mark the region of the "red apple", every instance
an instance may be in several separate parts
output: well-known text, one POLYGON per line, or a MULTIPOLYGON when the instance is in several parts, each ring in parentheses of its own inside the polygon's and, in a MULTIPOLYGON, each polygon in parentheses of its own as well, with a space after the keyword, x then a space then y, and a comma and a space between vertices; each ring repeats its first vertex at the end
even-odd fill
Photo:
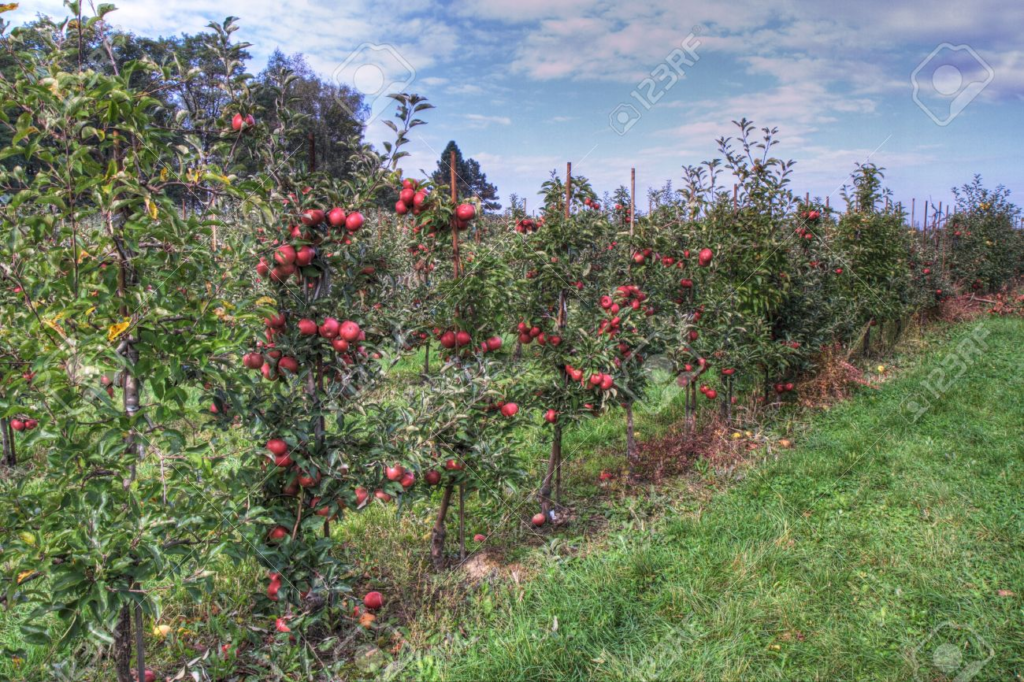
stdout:
POLYGON ((446 331, 439 337, 439 342, 443 348, 450 349, 455 347, 457 343, 457 338, 455 333, 451 331, 446 331))
POLYGON ((278 368, 293 373, 297 373, 299 369, 299 365, 296 359, 289 356, 285 356, 280 359, 278 363, 278 368))
POLYGON ((410 488, 415 482, 415 476, 411 471, 406 471, 403 476, 399 479, 400 485, 405 489, 410 488))
POLYGON ((314 249, 309 246, 302 246, 296 253, 295 265, 299 267, 304 267, 310 265, 314 259, 315 253, 314 249))
POLYGON ((269 576, 270 582, 267 589, 267 595, 270 600, 274 601, 278 601, 278 592, 281 586, 281 577, 279 573, 270 573, 269 576))
POLYGON ((275 261, 280 265, 285 266, 294 264, 296 257, 296 251, 292 245, 285 245, 279 246, 274 255, 275 261))
POLYGON ((464 331, 458 331, 455 336, 456 346, 460 347, 465 346, 471 343, 471 337, 469 333, 464 331))
POLYGON ((20 432, 26 429, 25 422, 22 420, 14 418, 10 421, 10 425, 13 430, 20 432))
POLYGON ((324 322, 319 326, 318 331, 321 337, 328 339, 332 339, 338 336, 340 329, 340 323, 335 318, 329 317, 324 320, 324 322))
POLYGON ((338 337, 333 339, 332 339, 331 343, 334 350, 340 353, 348 352, 349 348, 349 342, 342 338, 338 337))
POLYGON ((454 471, 462 470, 465 466, 463 464, 454 459, 448 459, 445 463, 445 467, 447 470, 454 471))
POLYGON ((237 113, 233 116, 231 124, 232 128, 235 132, 240 132, 244 125, 245 119, 241 113, 237 113))
POLYGON ((500 409, 502 414, 506 417, 513 417, 518 411, 518 404, 510 402, 504 404, 500 409))
POLYGON ((545 524, 546 518, 543 513, 537 513, 532 517, 531 522, 535 527, 539 527, 545 524))
POLYGON ((266 447, 274 456, 284 456, 288 451, 287 443, 283 439, 275 438, 270 440, 266 443, 266 447))
POLYGON ((476 216, 476 210, 474 205, 465 203, 459 205, 456 210, 456 218, 463 221, 470 221, 476 216))
POLYGON ((381 593, 376 591, 373 591, 366 594, 363 599, 363 603, 365 607, 371 610, 375 610, 380 609, 383 605, 383 597, 381 593))
POLYGON ((553 409, 549 409, 544 413, 544 418, 547 422, 553 424, 557 422, 558 416, 558 412, 553 409))
POLYGON ((429 485, 434 486, 439 484, 441 480, 441 473, 436 470, 429 470, 424 474, 424 479, 429 485))
POLYGON ((337 228, 343 226, 346 220, 346 213, 341 207, 334 207, 327 215, 327 219, 331 227, 337 228))
POLYGON ((353 233, 359 230, 364 225, 364 218, 360 212, 353 212, 346 217, 345 222, 345 226, 346 230, 353 233))
POLYGON ((302 223, 307 226, 316 226, 324 221, 324 212, 319 209, 311 209, 304 212, 301 217, 302 223))
POLYGON ((360 327, 354 322, 350 321, 346 321, 340 324, 339 333, 342 338, 351 343, 363 338, 360 327))
POLYGON ((396 464, 391 467, 386 467, 385 472, 386 478, 391 481, 397 481, 404 475, 405 471, 404 467, 400 464, 396 464))
POLYGON ((298 323, 298 329, 301 335, 312 336, 318 334, 318 326, 313 320, 307 319, 301 319, 298 323))
POLYGON ((369 495, 368 491, 364 488, 358 486, 355 490, 355 495, 357 506, 362 506, 363 503, 368 499, 369 495))
POLYGON ((289 530, 285 526, 277 525, 268 534, 268 539, 272 542, 280 542, 289 536, 289 530))
POLYGON ((713 251, 708 248, 704 248, 699 252, 698 257, 698 265, 701 267, 706 267, 710 265, 712 261, 713 257, 713 251))

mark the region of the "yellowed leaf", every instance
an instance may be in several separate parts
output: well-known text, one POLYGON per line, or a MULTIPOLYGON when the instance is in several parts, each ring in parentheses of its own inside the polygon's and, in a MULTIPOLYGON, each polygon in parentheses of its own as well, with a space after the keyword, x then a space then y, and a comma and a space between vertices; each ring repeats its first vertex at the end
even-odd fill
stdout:
POLYGON ((6 3, 4 4, 0 4, 0 13, 4 13, 18 9, 19 5, 18 3, 6 3))
POLYGON ((115 340, 128 329, 131 323, 130 318, 125 318, 122 322, 111 325, 108 330, 108 341, 112 342, 115 340))
POLYGON ((28 570, 22 572, 18 574, 17 579, 17 583, 20 584, 26 580, 29 577, 35 573, 36 571, 28 570))

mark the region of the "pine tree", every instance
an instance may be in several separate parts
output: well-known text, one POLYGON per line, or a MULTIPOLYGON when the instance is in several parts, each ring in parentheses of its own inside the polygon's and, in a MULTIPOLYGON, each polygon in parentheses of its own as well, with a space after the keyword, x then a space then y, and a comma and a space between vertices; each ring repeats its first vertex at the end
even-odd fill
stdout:
POLYGON ((455 141, 450 141, 442 153, 432 178, 436 185, 450 185, 450 164, 451 152, 455 151, 455 161, 456 181, 460 198, 479 197, 484 211, 498 211, 501 207, 498 198, 496 186, 488 182, 485 174, 476 160, 464 158, 461 151, 455 141))

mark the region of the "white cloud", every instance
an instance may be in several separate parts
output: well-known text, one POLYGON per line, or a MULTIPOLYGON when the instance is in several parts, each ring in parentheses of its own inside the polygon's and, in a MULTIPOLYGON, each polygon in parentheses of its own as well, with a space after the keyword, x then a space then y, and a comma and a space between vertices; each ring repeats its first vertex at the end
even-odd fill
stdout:
POLYGON ((465 114, 464 118, 470 121, 471 127, 485 128, 493 124, 497 124, 507 126, 512 123, 511 118, 504 116, 496 116, 477 114, 465 114))

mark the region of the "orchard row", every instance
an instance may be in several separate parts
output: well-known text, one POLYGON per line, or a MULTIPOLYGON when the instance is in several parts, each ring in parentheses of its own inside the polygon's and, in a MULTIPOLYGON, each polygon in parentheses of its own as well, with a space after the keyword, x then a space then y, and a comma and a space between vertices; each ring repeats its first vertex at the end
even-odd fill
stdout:
MULTIPOLYGON (((135 60, 104 73, 85 69, 59 31, 7 34, 12 77, 0 80, 0 100, 13 103, 2 153, 4 243, 1 247, 0 433, 11 474, 0 479, 9 506, 2 564, 7 600, 23 608, 22 642, 72 653, 81 639, 113 648, 119 682, 129 681, 135 630, 159 615, 169 582, 198 598, 213 589, 217 562, 259 564, 267 578, 252 601, 257 632, 241 628, 221 650, 224 677, 246 645, 304 643, 311 633, 366 626, 387 602, 387 585, 366 584, 332 530, 369 504, 433 514, 429 554, 438 571, 458 556, 447 540, 449 515, 467 498, 513 504, 507 490, 529 488, 531 500, 515 516, 541 533, 568 520, 560 483, 564 431, 597 414, 622 415, 626 436, 623 469, 635 479, 643 474, 632 430, 633 410, 665 379, 683 388, 689 420, 743 418, 745 405, 789 403, 823 347, 896 334, 914 313, 929 310, 958 290, 996 290, 1021 273, 1021 243, 1005 193, 970 184, 946 230, 927 239, 905 227, 905 215, 883 203, 879 169, 866 165, 855 175, 846 213, 799 199, 789 189, 789 165, 770 156, 774 145, 746 122, 722 150, 723 162, 685 170, 683 191, 644 217, 634 215, 624 195, 603 206, 587 179, 569 174, 542 185, 543 215, 486 215, 475 198, 456 196, 455 183, 403 177, 404 146, 430 104, 415 95, 396 95, 395 139, 378 152, 360 145, 343 180, 296 160, 287 145, 288 115, 273 129, 263 123, 258 93, 289 108, 289 73, 255 93, 230 20, 211 28, 224 108, 207 118, 183 106, 169 115, 150 93, 199 77, 187 68, 135 60), (530 429, 542 429, 551 453, 539 472, 524 458, 521 443, 530 429), (737 183, 736 193, 722 191, 724 171, 737 183)), ((65 30, 98 32, 83 39, 103 42, 102 22, 78 21, 65 30)), ((136 652, 137 677, 145 676, 145 651, 136 652)))

